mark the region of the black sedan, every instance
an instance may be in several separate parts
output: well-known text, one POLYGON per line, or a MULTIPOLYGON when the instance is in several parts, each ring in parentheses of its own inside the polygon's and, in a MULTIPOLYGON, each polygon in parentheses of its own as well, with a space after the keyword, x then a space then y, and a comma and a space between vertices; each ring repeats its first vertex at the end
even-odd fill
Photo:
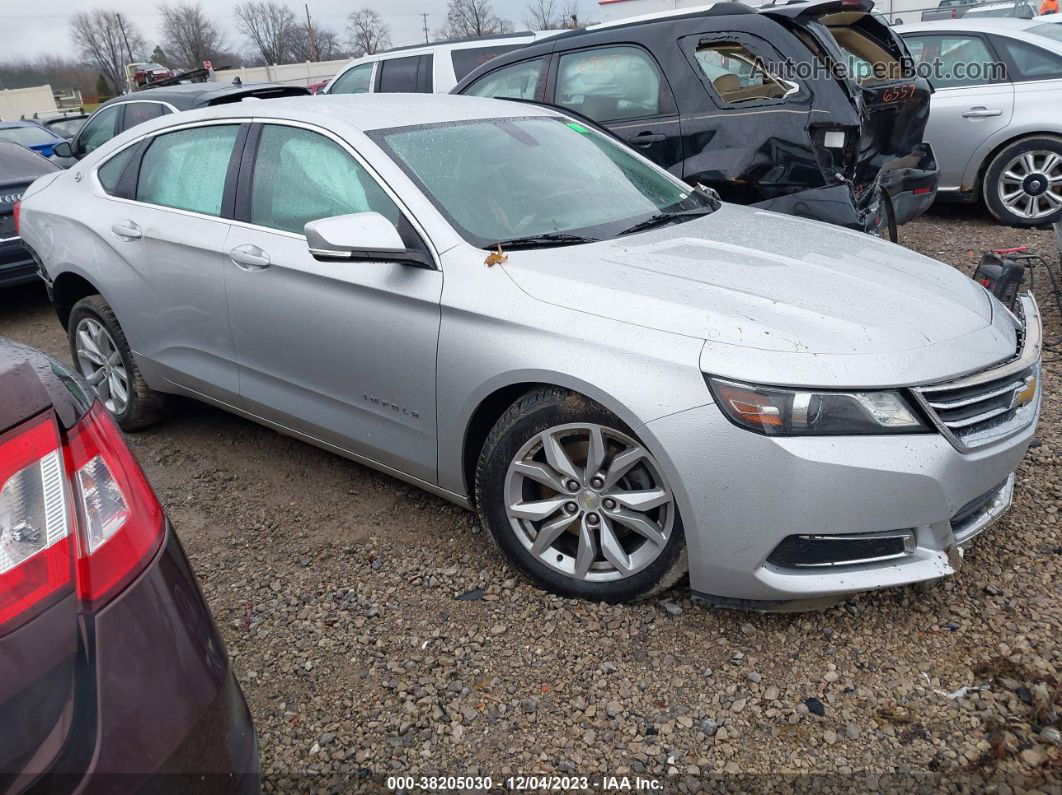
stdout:
POLYGON ((28 186, 39 177, 61 170, 57 165, 23 146, 9 141, 0 141, 0 289, 36 279, 36 266, 27 249, 23 246, 17 230, 17 215, 16 206, 28 186))

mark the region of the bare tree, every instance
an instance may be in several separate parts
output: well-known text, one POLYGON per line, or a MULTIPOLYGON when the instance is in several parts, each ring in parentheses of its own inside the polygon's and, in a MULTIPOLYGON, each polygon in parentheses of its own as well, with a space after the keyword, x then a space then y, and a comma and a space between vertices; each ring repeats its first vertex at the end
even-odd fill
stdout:
POLYGON ((199 3, 187 0, 174 5, 162 4, 157 8, 162 17, 161 31, 166 52, 175 64, 188 69, 199 68, 204 60, 213 60, 225 46, 223 35, 219 29, 204 13, 199 3))
POLYGON ((126 65, 142 56, 145 46, 144 38, 137 29, 116 11, 103 9, 75 13, 70 23, 70 34, 77 49, 82 57, 103 75, 115 93, 121 93, 127 86, 126 65))
POLYGON ((294 60, 299 61, 318 60, 322 61, 339 59, 343 57, 344 53, 340 37, 335 31, 312 21, 310 28, 303 24, 299 24, 293 32, 290 48, 294 60))
POLYGON ((297 33, 297 25, 294 13, 291 8, 275 0, 248 0, 248 2, 236 5, 234 9, 237 26, 248 40, 255 51, 269 64, 282 64, 290 53, 292 40, 297 33))
POLYGON ((442 33, 445 39, 455 39, 499 33, 511 32, 512 24, 494 14, 489 0, 449 0, 446 23, 442 33))
POLYGON ((348 15, 347 30, 350 50, 353 57, 360 57, 364 55, 376 53, 391 47, 390 28, 382 19, 379 13, 369 7, 365 7, 348 15))
POLYGON ((528 7, 523 18, 525 25, 531 30, 550 30, 571 29, 585 26, 593 23, 580 19, 578 0, 530 0, 528 7))

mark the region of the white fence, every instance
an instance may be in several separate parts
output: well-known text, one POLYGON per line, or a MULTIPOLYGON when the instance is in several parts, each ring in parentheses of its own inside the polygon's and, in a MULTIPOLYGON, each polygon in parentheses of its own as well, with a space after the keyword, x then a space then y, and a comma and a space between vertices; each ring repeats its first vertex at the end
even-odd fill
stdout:
POLYGON ((309 84, 330 79, 344 66, 348 63, 349 59, 321 62, 309 62, 298 64, 289 64, 221 70, 214 71, 214 80, 219 83, 230 83, 238 76, 242 82, 274 82, 291 85, 309 86, 309 84))
POLYGON ((25 88, 0 90, 0 120, 7 121, 18 120, 24 116, 31 117, 35 113, 42 113, 55 112, 57 108, 50 84, 25 88))

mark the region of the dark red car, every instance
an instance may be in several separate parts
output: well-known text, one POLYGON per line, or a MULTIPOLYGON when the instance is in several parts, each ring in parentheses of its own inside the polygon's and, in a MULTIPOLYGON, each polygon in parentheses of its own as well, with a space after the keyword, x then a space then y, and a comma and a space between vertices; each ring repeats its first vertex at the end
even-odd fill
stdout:
POLYGON ((172 78, 174 74, 172 70, 160 64, 151 62, 152 63, 136 63, 130 64, 127 68, 133 83, 136 87, 140 87, 172 78))
POLYGON ((0 791, 130 792, 139 788, 180 792, 259 792, 258 744, 244 697, 231 672, 226 651, 177 538, 145 476, 116 426, 80 380, 44 354, 0 338, 0 791))

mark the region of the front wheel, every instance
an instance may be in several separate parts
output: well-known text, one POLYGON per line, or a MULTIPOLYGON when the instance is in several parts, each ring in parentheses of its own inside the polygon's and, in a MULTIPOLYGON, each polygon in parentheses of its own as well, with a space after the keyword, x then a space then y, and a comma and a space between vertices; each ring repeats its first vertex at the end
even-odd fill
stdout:
POLYGON ((995 218, 1005 224, 1020 227, 1030 227, 1051 224, 1062 218, 1062 140, 1044 137, 1026 139, 1007 146, 992 160, 985 172, 983 194, 986 205, 995 218))
POLYGON ((610 602, 622 602, 648 596, 670 587, 682 577, 687 567, 683 530, 672 490, 658 462, 626 425, 604 407, 572 392, 549 388, 531 392, 512 406, 496 423, 482 450, 477 470, 476 493, 481 519, 507 558, 540 586, 558 595, 610 602))

